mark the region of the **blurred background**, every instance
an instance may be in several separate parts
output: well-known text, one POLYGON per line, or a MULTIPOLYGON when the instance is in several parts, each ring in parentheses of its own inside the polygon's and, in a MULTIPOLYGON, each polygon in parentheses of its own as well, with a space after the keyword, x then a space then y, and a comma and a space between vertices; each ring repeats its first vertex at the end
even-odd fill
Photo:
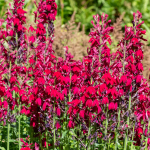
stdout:
MULTIPOLYGON (((117 49, 118 42, 122 39, 125 25, 132 26, 133 12, 136 12, 138 9, 142 14, 142 19, 145 23, 141 27, 146 30, 146 34, 144 38, 148 40, 143 47, 144 53, 144 58, 143 62, 144 70, 143 74, 150 82, 149 78, 150 70, 149 72, 150 64, 150 36, 149 38, 150 32, 150 0, 56 0, 58 8, 57 17, 55 22, 55 38, 53 46, 55 53, 57 57, 64 57, 64 52, 63 47, 68 45, 69 49, 69 53, 70 51, 73 56, 74 54, 74 59, 78 59, 82 60, 83 56, 87 55, 87 47, 89 47, 88 39, 89 40, 88 35, 92 27, 91 20, 93 20, 93 15, 99 14, 100 15, 103 13, 108 14, 110 19, 112 20, 111 25, 114 25, 114 30, 111 36, 113 43, 110 47, 112 53, 117 49)), ((27 16, 27 28, 31 24, 32 26, 36 26, 34 23, 34 15, 32 15, 36 8, 34 1, 39 2, 39 0, 25 0, 25 7, 24 9, 28 12, 26 16, 27 16)), ((6 17, 5 13, 9 7, 9 3, 12 4, 13 0, 0 0, 0 19, 5 19, 6 17)), ((3 25, 5 28, 6 22, 3 25)))
MULTIPOLYGON (((81 26, 85 25, 85 31, 87 35, 92 27, 91 22, 92 18, 93 20, 93 15, 98 14, 102 15, 102 11, 103 12, 109 15, 109 19, 111 19, 113 24, 119 16, 124 12, 125 12, 123 19, 122 28, 126 24, 127 26, 131 26, 132 16, 133 12, 135 12, 138 10, 142 13, 144 22, 146 23, 142 26, 148 31, 150 35, 150 28, 149 30, 150 24, 150 16, 149 18, 150 10, 150 1, 148 0, 99 0, 56 0, 56 2, 58 6, 58 12, 57 16, 61 17, 62 24, 67 23, 70 19, 70 18, 74 11, 76 12, 75 19, 75 23, 81 22, 81 26)), ((12 2, 12 0, 0 0, 0 17, 4 17, 5 12, 8 7, 10 2, 12 2)), ((25 9, 29 9, 30 13, 34 13, 33 12, 36 8, 34 4, 34 0, 25 0, 25 9)), ((37 3, 40 0, 36 0, 37 3)))

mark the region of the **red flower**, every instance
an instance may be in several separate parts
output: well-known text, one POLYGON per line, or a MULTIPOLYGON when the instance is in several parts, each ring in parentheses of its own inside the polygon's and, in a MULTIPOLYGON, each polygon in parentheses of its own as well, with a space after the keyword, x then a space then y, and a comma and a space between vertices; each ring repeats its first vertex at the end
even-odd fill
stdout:
POLYGON ((85 119, 84 118, 85 111, 83 110, 81 110, 79 114, 81 118, 85 119))
POLYGON ((124 83, 128 80, 127 79, 126 75, 122 75, 120 79, 120 83, 124 83))
POLYGON ((136 51, 136 55, 139 59, 143 59, 143 54, 142 50, 138 49, 140 50, 136 51))
POLYGON ((5 95, 5 90, 6 90, 4 86, 0 86, 0 95, 1 97, 5 95))
POLYGON ((38 83, 39 84, 43 84, 44 86, 45 82, 44 78, 40 77, 40 79, 39 77, 37 81, 38 83))
POLYGON ((73 70, 73 72, 80 72, 81 71, 78 67, 74 67, 73 70))
POLYGON ((40 107, 41 105, 41 98, 37 98, 36 101, 36 105, 37 103, 40 107))
POLYGON ((47 105, 47 102, 44 102, 43 106, 43 110, 45 110, 47 105))
POLYGON ((79 103, 80 105, 81 100, 76 99, 71 102, 68 102, 68 104, 72 104, 75 108, 79 103))
POLYGON ((56 124, 56 125, 57 130, 62 127, 60 125, 58 121, 56 124))
POLYGON ((118 93, 119 92, 117 92, 115 87, 114 87, 111 89, 110 90, 114 100, 115 98, 116 100, 118 93))
POLYGON ((30 25, 28 32, 31 31, 32 32, 36 30, 30 25))
POLYGON ((102 102, 102 104, 108 104, 109 102, 108 98, 107 97, 103 97, 102 102))
POLYGON ((139 138, 141 138, 141 134, 143 134, 143 130, 140 126, 138 129, 137 127, 137 133, 139 138))
POLYGON ((86 105, 86 106, 91 107, 93 106, 93 102, 91 99, 87 100, 86 105))
POLYGON ((108 85, 111 81, 111 77, 110 73, 106 73, 102 76, 102 80, 103 78, 107 84, 108 85))
POLYGON ((59 72, 55 72, 54 74, 54 78, 55 77, 58 79, 62 78, 61 77, 61 73, 59 72))
POLYGON ((11 77, 10 79, 10 83, 12 83, 16 82, 16 78, 15 77, 11 77))
POLYGON ((117 105, 118 107, 117 103, 111 102, 109 105, 109 110, 117 110, 117 105))
POLYGON ((22 148, 19 150, 32 150, 28 147, 24 147, 26 148, 22 148))
POLYGON ((141 75, 138 75, 136 79, 136 83, 141 83, 141 79, 142 79, 141 75))
POLYGON ((67 65, 63 65, 62 69, 67 72, 68 72, 69 68, 67 65))
POLYGON ((14 20, 14 25, 19 25, 19 20, 20 19, 16 18, 14 20))
POLYGON ((33 58, 30 58, 29 63, 32 64, 35 62, 33 58))
POLYGON ((29 42, 30 42, 34 43, 35 41, 35 37, 34 36, 30 36, 29 38, 29 42))
POLYGON ((73 126, 73 122, 70 120, 68 123, 68 127, 71 128, 75 127, 73 126))
POLYGON ((100 85, 99 88, 99 93, 100 97, 103 91, 107 91, 108 89, 106 85, 106 83, 105 85, 104 83, 100 85))
POLYGON ((143 71, 143 64, 142 63, 138 63, 137 66, 140 71, 143 71))
POLYGON ((102 110, 100 106, 97 107, 98 109, 97 113, 99 114, 102 110))
POLYGON ((28 13, 22 9, 18 9, 17 12, 17 14, 21 14, 28 13))
POLYGON ((34 95, 30 95, 29 100, 32 101, 34 100, 34 95))
POLYGON ((110 44, 110 46, 112 41, 110 36, 109 35, 105 35, 106 38, 109 44, 110 44))
POLYGON ((59 108, 57 108, 57 109, 57 114, 60 118, 61 112, 59 108))
POLYGON ((5 101, 3 102, 4 108, 8 109, 6 108, 8 108, 8 104, 7 101, 5 101))
POLYGON ((136 38, 132 38, 132 40, 131 40, 134 44, 138 43, 138 39, 136 38))
POLYGON ((78 76, 77 75, 73 75, 71 78, 71 81, 75 83, 77 80, 78 76))
POLYGON ((132 82, 132 80, 130 78, 128 79, 127 80, 126 86, 130 86, 132 82))
POLYGON ((99 104, 99 101, 97 99, 93 101, 93 106, 97 106, 98 108, 99 104))
POLYGON ((92 95, 93 94, 94 96, 95 92, 96 92, 94 87, 91 86, 87 88, 86 92, 92 95))
POLYGON ((74 95, 79 93, 79 88, 77 87, 76 86, 73 90, 74 95))

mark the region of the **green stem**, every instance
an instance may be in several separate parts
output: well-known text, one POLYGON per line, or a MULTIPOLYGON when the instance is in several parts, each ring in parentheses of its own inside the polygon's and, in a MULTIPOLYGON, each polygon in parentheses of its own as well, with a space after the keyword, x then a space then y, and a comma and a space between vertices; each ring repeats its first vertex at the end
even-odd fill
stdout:
MULTIPOLYGON (((10 127, 10 123, 8 121, 7 132, 7 150, 9 150, 9 137, 10 127)), ((10 60, 9 73, 9 80, 11 77, 11 62, 10 60)), ((9 111, 9 105, 8 107, 8 113, 9 111)), ((8 83, 9 85, 10 88, 10 83, 8 83)))
POLYGON ((109 145, 110 147, 110 141, 111 139, 109 137, 108 149, 109 150, 110 149, 109 145))
POLYGON ((134 132, 135 125, 134 123, 133 128, 132 141, 131 150, 133 149, 133 144, 134 132))
MULTIPOLYGON (((106 113, 106 117, 105 130, 105 136, 107 136, 107 132, 108 122, 108 105, 107 103, 106 113)), ((105 143, 104 150, 106 149, 106 141, 105 143)))
POLYGON ((81 150, 79 148, 79 140, 77 140, 77 150, 81 150))
POLYGON ((10 127, 10 123, 8 123, 7 130, 7 150, 9 150, 9 137, 10 127))
POLYGON ((87 150, 90 150, 90 145, 91 141, 89 137, 91 132, 91 127, 90 118, 89 121, 89 125, 88 136, 89 140, 88 138, 87 150))
MULTIPOLYGON (((128 127, 126 130, 125 140, 124 145, 124 150, 128 149, 127 148, 128 136, 128 127)), ((129 96, 129 101, 128 112, 130 110, 131 104, 131 93, 129 96)), ((127 118, 127 124, 129 127, 129 115, 127 118)))
POLYGON ((46 128, 46 149, 48 150, 48 132, 46 128))
MULTIPOLYGON (((94 132, 96 132, 96 122, 94 125, 94 132)), ((95 141, 93 144, 93 150, 95 150, 95 141)), ((96 136, 96 138, 97 138, 97 137, 96 136)), ((95 138, 95 140, 96 140, 96 139, 95 138)))
MULTIPOLYGON (((67 145, 66 143, 68 143, 68 133, 67 134, 65 138, 65 143, 66 145, 65 148, 67 150, 68 150, 68 144, 67 145)), ((66 122, 65 127, 67 131, 67 111, 66 113, 65 116, 66 114, 65 118, 66 122)), ((69 97, 70 97, 70 96, 69 95, 69 97)), ((66 110, 67 110, 67 109, 66 108, 66 110)))
MULTIPOLYGON (((144 139, 144 134, 142 134, 142 144, 144 139)), ((145 123, 144 126, 143 131, 145 131, 145 123)))
POLYGON ((54 107, 53 120, 53 150, 55 150, 55 145, 56 141, 55 134, 55 97, 54 100, 54 107))
POLYGON ((40 132, 39 138, 40 144, 40 149, 44 150, 43 149, 42 140, 42 136, 40 132))
MULTIPOLYGON (((150 121, 148 121, 148 126, 147 137, 149 134, 150 121)), ((146 143, 145 150, 148 150, 147 143, 148 141, 148 136, 147 138, 146 143)))
POLYGON ((20 134, 20 126, 21 128, 20 119, 21 119, 20 112, 20 103, 19 106, 19 119, 18 117, 19 129, 18 133, 19 135, 19 150, 21 149, 20 134))
MULTIPOLYGON (((4 129, 0 130, 0 143, 1 145, 2 137, 2 130, 4 129)), ((1 126, 1 122, 0 124, 1 126)))
POLYGON ((116 132, 116 137, 115 146, 115 150, 117 150, 117 147, 118 143, 117 145, 118 141, 118 129, 120 125, 120 112, 121 114, 120 104, 119 106, 118 119, 118 123, 117 128, 115 134, 116 132))
MULTIPOLYGON (((77 130, 78 128, 77 133, 78 131, 77 138, 78 138, 77 143, 77 150, 80 150, 79 143, 80 143, 79 139, 81 135, 82 136, 81 134, 83 133, 80 132, 81 128, 81 124, 78 124, 78 126, 77 130)), ((79 113, 78 115, 78 121, 79 119, 79 113)))

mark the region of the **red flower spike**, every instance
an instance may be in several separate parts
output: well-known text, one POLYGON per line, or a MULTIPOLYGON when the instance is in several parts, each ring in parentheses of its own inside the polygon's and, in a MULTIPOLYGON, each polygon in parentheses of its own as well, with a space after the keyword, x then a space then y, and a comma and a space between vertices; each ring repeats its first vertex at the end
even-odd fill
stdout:
POLYGON ((36 101, 36 105, 37 103, 40 107, 41 106, 41 102, 42 104, 41 99, 42 98, 37 98, 36 101))

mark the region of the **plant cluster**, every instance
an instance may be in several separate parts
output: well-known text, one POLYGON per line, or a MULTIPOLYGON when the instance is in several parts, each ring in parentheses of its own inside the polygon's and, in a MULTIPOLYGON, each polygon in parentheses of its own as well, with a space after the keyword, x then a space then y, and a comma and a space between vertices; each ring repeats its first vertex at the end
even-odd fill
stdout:
MULTIPOLYGON (((93 28, 89 34, 90 38, 89 42, 90 46, 87 50, 87 56, 84 56, 82 61, 74 60, 72 55, 68 51, 68 46, 64 47, 64 58, 59 57, 57 61, 52 46, 54 38, 54 22, 57 12, 57 6, 54 0, 40 0, 39 4, 36 4, 37 9, 34 13, 35 17, 36 29, 32 26, 25 28, 26 18, 26 11, 23 10, 24 0, 14 0, 14 4, 7 13, 6 26, 6 30, 1 27, 0 36, 0 56, 1 60, 0 75, 0 121, 3 130, 7 128, 7 133, 2 132, 0 139, 7 138, 7 150, 9 150, 12 136, 11 129, 13 125, 19 131, 13 135, 17 140, 12 141, 18 143, 14 149, 28 150, 33 149, 37 150, 50 149, 85 149, 89 150, 102 149, 139 149, 141 148, 150 149, 149 127, 150 107, 150 88, 142 74, 143 68, 142 62, 143 58, 142 41, 144 40, 143 35, 147 32, 139 27, 145 22, 138 22, 142 17, 141 12, 133 13, 133 27, 129 27, 125 26, 125 31, 123 39, 119 42, 117 52, 111 53, 110 46, 112 42, 110 34, 114 29, 110 24, 111 20, 107 21, 108 15, 104 14, 94 16, 93 28), (25 122, 29 123, 29 127, 25 126, 25 122), (21 131, 22 125, 25 130, 21 131), (31 55, 31 51, 35 52, 31 55), (26 34, 28 32, 31 34, 26 34)), ((6 148, 6 144, 0 141, 2 146, 6 148)), ((0 26, 5 21, 0 20, 0 26)))

